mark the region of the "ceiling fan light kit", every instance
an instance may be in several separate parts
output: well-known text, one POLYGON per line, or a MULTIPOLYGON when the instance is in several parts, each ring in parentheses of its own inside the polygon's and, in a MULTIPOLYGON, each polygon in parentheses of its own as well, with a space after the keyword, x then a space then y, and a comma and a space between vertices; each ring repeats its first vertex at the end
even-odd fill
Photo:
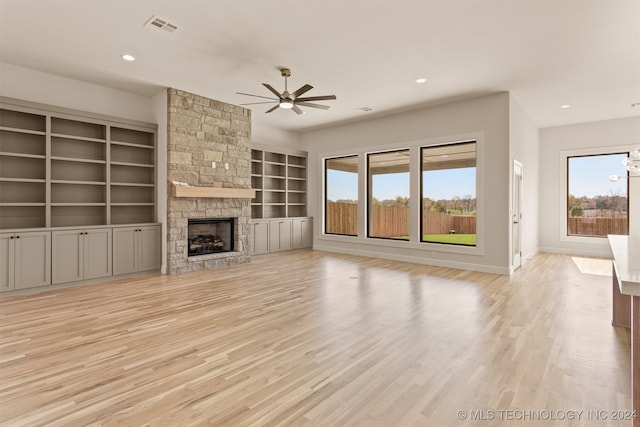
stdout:
POLYGON ((333 100, 337 99, 335 95, 331 95, 307 97, 300 96, 314 88, 307 83, 292 93, 288 92, 287 80, 291 75, 291 70, 283 67, 280 71, 285 80, 285 90, 281 93, 267 83, 262 83, 276 98, 237 92, 236 93, 242 95, 266 99, 271 101, 267 101, 239 104, 242 105, 249 105, 266 104, 276 102, 275 106, 267 110, 265 113, 269 113, 279 108, 292 110, 297 114, 302 114, 305 112, 299 107, 307 107, 321 109, 329 109, 329 106, 313 103, 308 101, 333 100))

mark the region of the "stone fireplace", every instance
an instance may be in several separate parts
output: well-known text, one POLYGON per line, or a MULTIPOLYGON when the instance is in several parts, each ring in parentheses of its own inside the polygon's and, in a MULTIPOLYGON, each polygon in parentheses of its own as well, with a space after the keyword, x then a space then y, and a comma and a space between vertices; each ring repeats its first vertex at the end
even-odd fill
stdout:
POLYGON ((167 174, 169 191, 167 206, 168 227, 167 246, 167 273, 172 274, 216 268, 250 262, 249 237, 251 222, 251 198, 195 197, 173 197, 172 192, 173 182, 206 188, 217 187, 239 189, 250 189, 251 123, 250 110, 175 89, 168 89, 168 157, 167 174), (189 231, 189 225, 200 227, 203 220, 212 219, 231 219, 233 236, 225 237, 219 235, 223 231, 199 232, 194 236, 189 231), (215 239, 223 240, 224 250, 204 251, 203 247, 218 248, 221 242, 215 239), (197 236, 202 236, 199 243, 194 242, 197 236), (200 245, 196 250, 194 245, 200 245))

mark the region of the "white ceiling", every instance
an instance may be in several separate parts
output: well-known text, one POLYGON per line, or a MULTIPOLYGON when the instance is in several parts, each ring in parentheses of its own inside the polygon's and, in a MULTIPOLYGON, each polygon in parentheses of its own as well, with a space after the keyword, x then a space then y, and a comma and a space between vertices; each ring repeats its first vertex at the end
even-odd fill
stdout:
POLYGON ((291 67, 290 92, 307 83, 315 87, 304 96, 335 94, 338 100, 321 102, 332 107, 328 110, 307 109, 303 116, 283 109, 264 114, 270 105, 253 106, 253 119, 271 126, 296 131, 500 91, 510 91, 538 126, 542 127, 639 115, 640 104, 640 1, 505 0, 501 1, 417 0, 289 0, 164 0, 100 0, 68 1, 0 0, 0 61, 145 95, 152 95, 169 86, 236 105, 254 100, 234 92, 271 96, 261 82, 283 91, 284 82, 277 69, 291 67), (153 14, 180 27, 173 33, 143 25, 153 14), (119 58, 122 53, 133 53, 138 60, 130 64, 119 58), (425 84, 414 83, 420 76, 429 79, 425 84), (371 107, 372 112, 363 112, 360 107, 371 107), (562 104, 571 104, 571 108, 559 109, 562 104))

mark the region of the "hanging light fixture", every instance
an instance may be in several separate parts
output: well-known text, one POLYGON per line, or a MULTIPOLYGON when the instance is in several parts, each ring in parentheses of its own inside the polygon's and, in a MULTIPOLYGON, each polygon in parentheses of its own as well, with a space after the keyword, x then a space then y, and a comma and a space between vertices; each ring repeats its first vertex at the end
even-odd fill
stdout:
MULTIPOLYGON (((632 150, 631 150, 628 157, 622 160, 623 164, 629 173, 628 177, 640 177, 640 147, 638 147, 632 150)), ((616 174, 608 176, 609 181, 614 182, 619 181, 622 177, 616 174)))
POLYGON ((629 157, 623 160, 624 165, 629 172, 631 176, 640 176, 640 147, 638 147, 629 152, 629 157))

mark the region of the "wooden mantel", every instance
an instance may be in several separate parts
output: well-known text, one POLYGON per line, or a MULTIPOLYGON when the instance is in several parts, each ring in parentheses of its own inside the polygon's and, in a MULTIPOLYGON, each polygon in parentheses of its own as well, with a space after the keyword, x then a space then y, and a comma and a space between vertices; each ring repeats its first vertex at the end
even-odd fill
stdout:
POLYGON ((179 198, 248 198, 250 199, 255 197, 255 190, 253 189, 232 188, 210 187, 200 187, 182 186, 172 185, 172 196, 179 198))

